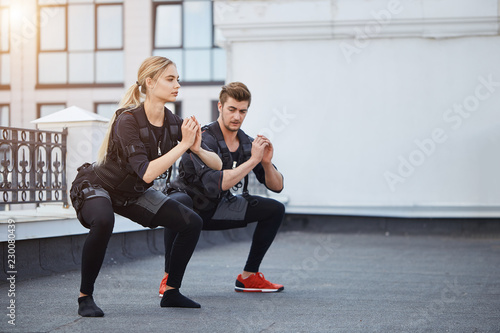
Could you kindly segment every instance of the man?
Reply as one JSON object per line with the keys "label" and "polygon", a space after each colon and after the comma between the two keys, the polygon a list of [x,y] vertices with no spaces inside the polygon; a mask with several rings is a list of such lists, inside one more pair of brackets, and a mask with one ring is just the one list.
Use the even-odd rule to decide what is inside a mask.
{"label": "man", "polygon": [[[173,182],[174,186],[188,193],[193,200],[194,210],[203,218],[203,230],[219,230],[246,227],[248,223],[257,222],[249,254],[243,272],[236,278],[235,291],[242,292],[278,292],[284,289],[283,285],[270,283],[259,270],[261,261],[272,243],[283,219],[285,211],[284,204],[272,199],[250,195],[247,190],[247,175],[253,170],[259,182],[263,183],[269,190],[279,193],[283,188],[283,176],[272,163],[274,150],[271,141],[260,134],[253,140],[243,132],[240,128],[247,114],[251,99],[250,92],[244,83],[234,82],[222,87],[218,101],[219,116],[217,120],[203,128],[202,143],[221,157],[223,164],[223,170],[211,170],[194,154],[188,152],[183,155],[179,168],[179,177]],[[160,297],[165,289],[170,265],[171,247],[166,245],[173,242],[177,234],[169,229],[165,229],[166,254],[165,259],[165,274],[160,286]],[[243,194],[235,196],[228,190],[234,187],[239,188],[243,183]]]}

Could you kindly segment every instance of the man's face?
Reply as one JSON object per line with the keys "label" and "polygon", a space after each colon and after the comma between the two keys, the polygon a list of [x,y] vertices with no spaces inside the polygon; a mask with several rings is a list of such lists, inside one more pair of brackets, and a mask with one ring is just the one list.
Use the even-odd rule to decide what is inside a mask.
{"label": "man's face", "polygon": [[247,113],[249,101],[238,101],[229,96],[223,106],[219,101],[218,106],[221,120],[224,127],[228,130],[234,132],[239,130]]}

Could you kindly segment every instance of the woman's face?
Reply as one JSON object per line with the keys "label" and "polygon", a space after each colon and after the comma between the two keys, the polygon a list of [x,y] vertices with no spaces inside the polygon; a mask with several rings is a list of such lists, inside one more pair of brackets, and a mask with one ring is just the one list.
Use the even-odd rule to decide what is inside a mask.
{"label": "woman's face", "polygon": [[179,81],[179,76],[175,65],[171,64],[166,68],[156,81],[148,78],[148,90],[151,96],[149,96],[160,100],[164,103],[169,102],[175,102],[177,97],[180,86]]}

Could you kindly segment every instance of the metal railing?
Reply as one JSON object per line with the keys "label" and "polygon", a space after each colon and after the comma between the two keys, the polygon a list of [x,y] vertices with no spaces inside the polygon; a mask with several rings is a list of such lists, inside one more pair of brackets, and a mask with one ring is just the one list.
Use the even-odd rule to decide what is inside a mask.
{"label": "metal railing", "polygon": [[31,203],[62,202],[64,206],[68,206],[66,171],[67,135],[66,128],[61,132],[46,131],[6,127],[0,127],[0,206],[6,204]]}

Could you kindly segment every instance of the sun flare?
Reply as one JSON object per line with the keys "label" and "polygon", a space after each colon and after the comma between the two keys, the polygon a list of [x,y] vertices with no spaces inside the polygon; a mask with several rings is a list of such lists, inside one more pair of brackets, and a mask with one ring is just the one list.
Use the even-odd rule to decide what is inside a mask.
{"label": "sun flare", "polygon": [[10,10],[10,19],[11,23],[21,22],[19,21],[21,21],[23,17],[23,13],[22,6],[18,3],[15,2],[11,5]]}

